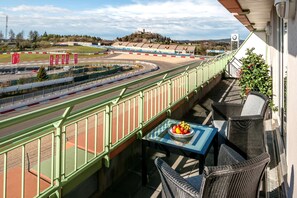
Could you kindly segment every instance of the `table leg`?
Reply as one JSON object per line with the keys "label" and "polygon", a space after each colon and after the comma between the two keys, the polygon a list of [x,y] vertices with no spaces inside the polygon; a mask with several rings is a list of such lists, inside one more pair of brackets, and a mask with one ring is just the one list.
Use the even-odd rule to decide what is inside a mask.
{"label": "table leg", "polygon": [[199,174],[202,174],[204,170],[205,162],[205,157],[202,155],[200,155],[199,160]]}
{"label": "table leg", "polygon": [[142,142],[142,184],[144,187],[147,183],[147,159],[146,146],[143,140]]}

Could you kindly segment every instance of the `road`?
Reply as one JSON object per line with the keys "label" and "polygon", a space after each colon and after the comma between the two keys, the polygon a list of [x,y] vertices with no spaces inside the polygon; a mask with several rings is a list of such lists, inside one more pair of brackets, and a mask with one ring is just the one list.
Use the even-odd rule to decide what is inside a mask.
{"label": "road", "polygon": [[[48,66],[48,60],[43,60],[41,61],[32,61],[28,62],[28,61],[22,63],[16,64],[14,64],[0,63],[0,68],[5,69],[9,69],[21,67],[28,67],[44,65],[44,66]],[[25,72],[27,73],[11,74],[6,74],[2,75],[0,74],[1,80],[0,78],[0,82],[5,82],[8,80],[17,80],[21,78],[29,77],[33,77],[37,75],[37,73],[35,72]],[[97,61],[107,60],[108,58],[112,58],[118,55],[116,54],[111,54],[109,55],[96,57],[86,58],[81,58],[79,59],[79,63],[78,65],[86,63],[99,62]],[[68,65],[59,66],[61,65],[55,67],[61,67],[60,71],[59,69],[57,69],[52,71],[48,71],[48,74],[57,73],[63,71],[63,67]]]}
{"label": "road", "polygon": [[[168,70],[178,66],[184,65],[188,63],[195,62],[199,63],[201,60],[185,59],[180,59],[176,58],[176,59],[160,57],[150,57],[131,55],[125,55],[113,54],[108,57],[108,59],[121,60],[134,60],[147,61],[158,65],[160,69],[152,73],[150,73],[124,80],[93,89],[85,91],[72,95],[59,99],[27,108],[22,109],[10,113],[4,114],[0,116],[0,120],[2,120],[30,112],[39,109],[70,100],[78,97],[87,95],[95,93],[102,90],[133,81],[136,79],[140,79],[146,76],[148,76]],[[58,111],[53,113],[21,123],[15,125],[4,129],[1,129],[0,136],[1,137],[5,136],[9,134],[13,133],[32,126],[33,125],[40,124],[53,118],[61,115],[64,111]],[[78,111],[92,105],[97,104],[107,99],[115,96],[115,94],[120,94],[119,93],[111,93],[102,97],[87,101],[79,104],[74,107],[73,112]],[[93,58],[89,61],[94,61],[104,60],[103,58]],[[152,79],[148,81],[147,80],[146,85],[157,80],[158,79]],[[129,91],[135,90],[138,86],[134,86],[129,89]],[[145,84],[139,85],[139,86],[143,86]]]}

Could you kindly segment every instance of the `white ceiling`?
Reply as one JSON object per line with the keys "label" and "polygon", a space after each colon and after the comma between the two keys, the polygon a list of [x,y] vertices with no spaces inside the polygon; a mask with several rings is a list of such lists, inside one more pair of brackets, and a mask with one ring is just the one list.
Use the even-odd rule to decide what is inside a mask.
{"label": "white ceiling", "polygon": [[271,9],[274,9],[274,4],[273,6],[274,1],[272,0],[238,0],[239,3],[242,9],[249,9],[250,11],[250,13],[246,15],[250,22],[256,24],[252,26],[255,28],[253,29],[260,30],[265,30],[265,28],[267,24],[270,20],[270,17]]}

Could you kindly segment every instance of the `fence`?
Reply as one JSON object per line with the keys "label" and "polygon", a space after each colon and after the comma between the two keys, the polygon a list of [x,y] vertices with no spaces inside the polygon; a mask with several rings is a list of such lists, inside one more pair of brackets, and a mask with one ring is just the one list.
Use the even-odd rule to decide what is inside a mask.
{"label": "fence", "polygon": [[[128,77],[141,74],[152,71],[151,68],[134,71],[114,76],[113,72],[118,71],[118,67],[114,69],[110,70],[97,74],[99,75],[103,75],[98,77],[77,82],[65,85],[55,86],[50,88],[44,89],[30,93],[14,96],[9,97],[0,99],[0,108],[10,108],[10,106],[16,106],[16,109],[20,103],[21,104],[32,102],[38,102],[44,100],[50,99],[51,97],[55,97],[69,94],[70,93],[81,91],[85,89],[88,89],[92,87],[100,86],[109,82]],[[142,65],[146,65],[148,63],[140,62]],[[121,65],[127,66],[128,63]],[[154,65],[153,70],[157,69]],[[136,61],[133,63],[140,63]],[[1,95],[1,88],[0,93]]]}
{"label": "fence", "polygon": [[[4,198],[13,195],[21,197],[35,196],[46,197],[54,193],[59,197],[61,193],[61,188],[73,181],[79,174],[87,175],[95,166],[97,171],[103,164],[109,167],[109,154],[119,146],[135,135],[141,136],[143,127],[164,113],[170,110],[172,106],[184,99],[191,93],[223,71],[232,54],[223,54],[210,61],[204,62],[198,65],[192,64],[179,67],[121,85],[92,94],[12,118],[0,121],[0,128],[3,132],[11,127],[14,133],[1,138],[0,149],[0,185],[0,191]],[[73,110],[77,105],[96,99],[97,103],[78,111]],[[139,85],[153,79],[159,79],[144,86]],[[22,125],[23,129],[15,132],[15,125]],[[41,123],[40,119],[43,115],[47,119]],[[14,181],[14,189],[7,187]],[[131,91],[127,90],[134,86],[140,86]],[[106,98],[110,93],[114,96]],[[52,118],[47,118],[53,114]]]}

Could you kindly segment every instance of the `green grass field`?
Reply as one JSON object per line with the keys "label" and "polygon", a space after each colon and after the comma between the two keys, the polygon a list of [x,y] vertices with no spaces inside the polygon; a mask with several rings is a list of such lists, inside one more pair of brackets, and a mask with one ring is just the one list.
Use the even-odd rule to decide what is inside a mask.
{"label": "green grass field", "polygon": [[[60,46],[58,47],[53,47],[45,49],[39,50],[37,51],[43,51],[50,52],[48,51],[54,52],[58,52],[77,53],[92,53],[101,52],[104,50],[97,48],[82,46]],[[20,62],[27,61],[32,61],[49,60],[49,54],[21,54],[20,57]],[[11,61],[11,54],[0,54],[0,63],[10,63]],[[92,54],[92,55],[83,54],[79,54],[79,58],[85,58],[87,57],[89,58],[101,56],[103,55],[96,55]],[[73,59],[73,55],[70,55],[70,60]]]}
{"label": "green grass field", "polygon": [[52,51],[62,51],[74,53],[92,53],[105,51],[102,49],[93,47],[83,46],[56,46],[49,48],[43,50],[47,51],[45,50]]}

